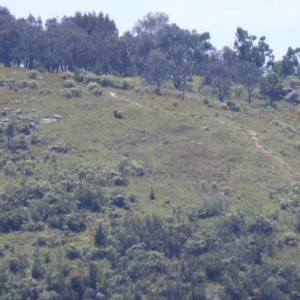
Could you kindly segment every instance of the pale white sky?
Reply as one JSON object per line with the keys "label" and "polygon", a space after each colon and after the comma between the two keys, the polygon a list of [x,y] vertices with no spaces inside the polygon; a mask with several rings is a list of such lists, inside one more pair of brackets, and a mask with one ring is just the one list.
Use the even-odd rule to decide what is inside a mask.
{"label": "pale white sky", "polygon": [[76,11],[87,12],[95,11],[97,13],[102,12],[109,15],[115,22],[121,36],[124,31],[132,28],[137,20],[142,18],[149,12],[164,12],[169,15],[171,23],[176,23],[179,27],[190,30],[194,29],[201,33],[206,31],[210,32],[212,44],[219,49],[225,46],[233,47],[236,29],[238,26],[248,31],[249,34],[258,36],[266,36],[266,41],[274,51],[276,59],[281,59],[286,52],[289,46],[295,48],[300,46],[300,39],[299,35],[300,23],[300,0],[87,0],[83,1],[69,0],[52,0],[48,1],[38,0],[2,0],[0,6],[6,6],[15,17],[27,17],[30,13],[36,17],[40,16],[44,22],[48,18],[56,16],[60,18],[65,15],[72,16]]}

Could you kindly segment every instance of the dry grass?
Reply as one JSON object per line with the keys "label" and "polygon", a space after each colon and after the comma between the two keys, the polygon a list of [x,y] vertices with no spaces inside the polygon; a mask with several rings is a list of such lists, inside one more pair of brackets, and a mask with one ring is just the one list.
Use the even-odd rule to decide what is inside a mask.
{"label": "dry grass", "polygon": [[[290,197],[291,183],[299,180],[297,172],[300,168],[299,151],[295,146],[300,137],[298,131],[290,133],[272,124],[272,120],[277,119],[284,123],[295,126],[300,117],[293,108],[287,104],[279,104],[277,110],[263,106],[261,100],[255,99],[251,107],[243,100],[233,99],[241,109],[239,113],[224,111],[216,100],[210,99],[211,107],[202,104],[205,97],[198,93],[187,93],[184,101],[177,99],[178,92],[165,87],[163,91],[167,96],[158,96],[151,93],[138,93],[133,90],[128,91],[104,89],[102,97],[95,97],[88,92],[84,84],[77,84],[82,91],[82,97],[68,100],[58,95],[62,85],[62,80],[59,75],[42,73],[36,79],[39,84],[39,90],[19,89],[17,93],[5,87],[0,87],[0,111],[9,106],[12,111],[17,109],[28,110],[27,117],[32,118],[35,114],[39,119],[51,114],[60,114],[64,120],[51,124],[42,124],[39,133],[46,137],[46,143],[39,146],[39,152],[47,151],[49,145],[57,143],[66,143],[73,146],[76,151],[72,154],[62,155],[58,158],[58,171],[71,168],[83,162],[90,162],[101,164],[106,170],[117,170],[118,164],[125,154],[129,161],[141,161],[145,167],[145,176],[130,178],[130,185],[123,190],[127,195],[136,194],[140,208],[135,214],[156,214],[166,216],[172,214],[172,207],[180,207],[184,213],[190,205],[199,205],[208,197],[221,197],[233,210],[241,208],[268,215],[280,209],[277,199]],[[6,69],[1,66],[1,78],[13,78],[19,81],[27,78],[27,70],[17,69]],[[9,235],[8,242],[17,245],[21,239],[30,243],[37,238],[34,234],[26,233],[19,235],[14,233]],[[123,112],[125,119],[116,119],[113,114],[114,109]],[[149,201],[149,194],[152,187],[155,191],[156,201]],[[47,234],[61,238],[61,232],[47,231]],[[85,233],[77,235],[80,243],[86,242]],[[38,165],[45,174],[47,169],[40,158]],[[285,228],[285,224],[279,216],[278,228]],[[38,92],[42,89],[50,90],[51,94],[43,95]],[[270,189],[275,192],[275,201],[269,198]],[[27,102],[18,104],[10,104],[17,99]],[[163,206],[166,199],[170,199],[170,206]],[[218,189],[211,188],[211,183],[217,183]],[[178,101],[178,106],[174,108],[173,101]],[[227,195],[223,195],[226,189],[231,191]],[[8,181],[1,173],[0,179]],[[138,85],[140,81],[135,78],[134,83]],[[272,151],[273,155],[269,155],[267,151]],[[108,187],[107,194],[111,192]],[[140,90],[146,89],[141,86]]]}

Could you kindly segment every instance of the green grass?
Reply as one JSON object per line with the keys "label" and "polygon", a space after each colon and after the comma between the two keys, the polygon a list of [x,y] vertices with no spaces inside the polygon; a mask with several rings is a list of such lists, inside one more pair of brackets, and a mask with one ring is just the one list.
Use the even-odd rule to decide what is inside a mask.
{"label": "green grass", "polygon": [[[38,134],[42,142],[34,148],[35,163],[45,177],[53,168],[53,164],[43,162],[42,153],[49,152],[49,146],[62,143],[68,145],[75,150],[64,154],[55,154],[57,159],[57,171],[72,170],[82,163],[100,164],[107,172],[118,171],[119,162],[125,157],[130,162],[142,162],[145,174],[141,177],[128,177],[130,185],[118,189],[128,196],[134,194],[137,198],[137,206],[132,208],[132,214],[139,216],[155,214],[166,218],[174,215],[174,211],[180,207],[186,220],[186,210],[191,206],[201,206],[207,199],[218,198],[227,203],[231,212],[242,210],[248,213],[267,215],[278,214],[276,225],[279,233],[293,230],[291,213],[280,209],[279,198],[293,198],[292,183],[299,181],[299,175],[295,173],[300,169],[299,152],[300,139],[299,123],[300,117],[294,107],[286,103],[278,103],[278,110],[268,107],[263,100],[254,98],[253,103],[249,106],[245,100],[233,97],[232,101],[241,108],[240,112],[225,111],[213,96],[206,96],[196,91],[201,78],[192,83],[194,92],[187,92],[185,101],[177,99],[178,92],[171,88],[171,83],[167,82],[162,90],[163,96],[156,96],[143,86],[139,77],[132,80],[137,88],[126,91],[104,87],[102,96],[98,97],[91,95],[86,84],[77,83],[76,87],[82,90],[82,96],[70,99],[66,99],[60,95],[64,80],[58,75],[45,73],[41,73],[36,79],[40,88],[36,90],[27,88],[19,89],[17,93],[5,87],[0,88],[0,112],[6,107],[10,107],[9,116],[13,110],[22,109],[22,116],[31,118],[35,115],[39,118],[44,118],[49,115],[58,114],[62,116],[63,120],[50,124],[41,124]],[[15,247],[16,253],[32,253],[32,244],[39,235],[49,239],[66,240],[67,244],[75,243],[81,246],[93,244],[92,235],[99,219],[104,219],[104,223],[109,223],[109,209],[103,214],[90,212],[93,221],[87,226],[87,231],[67,237],[62,231],[47,229],[38,233],[23,232],[0,235],[0,245],[7,242]],[[256,147],[250,135],[249,130],[256,132],[262,144],[284,160],[294,171]],[[13,78],[17,81],[26,80],[28,71],[19,69],[6,69],[0,68],[1,78]],[[2,184],[21,179],[22,175],[6,176],[1,170],[0,177]],[[298,246],[286,254],[289,260],[296,260],[300,250]],[[51,256],[56,257],[63,246],[50,250]],[[125,118],[119,119],[114,117],[114,110],[121,111]],[[105,192],[108,196],[117,187],[106,187]],[[156,200],[149,200],[149,195],[152,188],[155,194]],[[43,88],[52,92],[45,95],[39,93]],[[127,212],[121,209],[117,209],[123,217]],[[208,98],[210,105],[203,104],[204,98]],[[17,104],[10,103],[16,100],[27,101]],[[204,226],[211,220],[200,220]],[[110,91],[116,93],[116,99],[110,95]],[[274,199],[270,199],[270,190],[274,195]],[[178,102],[177,108],[173,104],[174,100]],[[170,205],[163,204],[169,199]]]}

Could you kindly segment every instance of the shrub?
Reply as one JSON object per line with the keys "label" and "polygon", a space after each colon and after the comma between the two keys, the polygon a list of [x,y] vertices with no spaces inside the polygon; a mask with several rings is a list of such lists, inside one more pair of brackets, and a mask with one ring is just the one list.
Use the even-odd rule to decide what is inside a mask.
{"label": "shrub", "polygon": [[211,185],[211,187],[213,190],[217,190],[218,188],[218,186],[216,182],[212,182]]}
{"label": "shrub", "polygon": [[229,110],[237,112],[241,111],[240,110],[240,108],[234,103],[236,102],[229,101],[226,103],[229,109]]}
{"label": "shrub", "polygon": [[39,135],[37,133],[33,133],[30,138],[30,144],[35,145],[39,143],[40,142]]}
{"label": "shrub", "polygon": [[71,260],[77,259],[81,258],[81,255],[79,249],[74,246],[68,246],[66,250],[66,257],[70,259]]}
{"label": "shrub", "polygon": [[17,168],[12,161],[8,160],[10,161],[7,161],[5,165],[3,171],[4,169],[4,174],[7,176],[12,176],[16,174],[17,170]]}
{"label": "shrub", "polygon": [[251,221],[250,222],[249,227],[249,231],[252,233],[260,233],[269,234],[273,232],[273,226],[269,220],[262,216],[257,216]]}
{"label": "shrub", "polygon": [[189,220],[189,221],[194,222],[198,220],[199,216],[199,208],[195,206],[190,206],[189,208],[188,206],[187,212],[187,216]]}
{"label": "shrub", "polygon": [[199,208],[199,217],[202,218],[208,218],[217,216],[221,215],[224,211],[225,209],[223,203],[222,204],[221,200],[214,200],[206,201],[205,199],[205,203]]}
{"label": "shrub", "polygon": [[125,90],[129,89],[133,87],[133,85],[131,81],[127,79],[123,79],[122,82],[122,89]]}
{"label": "shrub", "polygon": [[84,79],[84,71],[83,71],[79,69],[75,68],[74,71],[74,78],[76,82],[82,82]]}
{"label": "shrub", "polygon": [[73,77],[73,73],[69,71],[66,71],[62,73],[61,76],[62,79],[65,80],[69,79]]}
{"label": "shrub", "polygon": [[115,118],[122,119],[124,118],[124,116],[122,112],[115,109],[114,111],[113,109],[114,116]]}
{"label": "shrub", "polygon": [[156,198],[155,193],[153,189],[154,188],[152,188],[149,195],[149,199],[151,200],[155,200]]}
{"label": "shrub", "polygon": [[63,89],[60,91],[60,95],[66,98],[66,99],[70,99],[73,98],[72,93],[70,89]]}
{"label": "shrub", "polygon": [[69,230],[76,232],[80,232],[85,230],[86,229],[86,225],[85,224],[83,215],[79,213],[73,213],[66,216],[66,225],[68,226]]}
{"label": "shrub", "polygon": [[83,82],[87,84],[91,82],[95,82],[100,83],[100,77],[94,74],[90,73],[86,73],[84,76],[84,78]]}
{"label": "shrub", "polygon": [[44,95],[51,94],[51,90],[47,89],[43,89],[39,91],[39,94]]}
{"label": "shrub", "polygon": [[63,87],[66,88],[73,88],[77,85],[76,84],[74,80],[69,80],[71,79],[64,81],[63,83]]}
{"label": "shrub", "polygon": [[39,86],[37,82],[35,81],[29,81],[28,84],[29,88],[34,89],[38,89]]}
{"label": "shrub", "polygon": [[106,246],[107,234],[106,232],[103,228],[102,223],[100,223],[97,229],[96,233],[94,237],[94,243],[95,247],[104,247]]}
{"label": "shrub", "polygon": [[18,273],[18,272],[20,268],[20,261],[16,258],[12,258],[8,261],[9,267],[9,271],[15,274]]}
{"label": "shrub", "polygon": [[50,228],[52,228],[63,229],[64,221],[64,215],[60,215],[58,216],[50,216],[48,219],[48,224]]}
{"label": "shrub", "polygon": [[138,176],[142,177],[144,175],[143,164],[142,164],[139,162],[133,161],[130,165],[130,174],[133,176]]}
{"label": "shrub", "polygon": [[98,87],[99,87],[99,84],[95,82],[90,82],[90,84],[89,82],[87,86],[88,90],[92,91]]}
{"label": "shrub", "polygon": [[154,89],[154,93],[159,96],[163,95],[162,94],[161,89],[160,87],[155,87]]}
{"label": "shrub", "polygon": [[191,92],[193,92],[194,91],[194,87],[193,87],[192,83],[187,82],[186,85],[186,91]]}
{"label": "shrub", "polygon": [[28,81],[24,80],[22,81],[20,81],[16,83],[17,87],[20,88],[24,88],[28,87]]}
{"label": "shrub", "polygon": [[35,79],[39,74],[40,73],[36,70],[31,70],[28,74],[28,78],[33,79]]}
{"label": "shrub", "polygon": [[100,85],[94,82],[90,82],[88,85],[88,90],[89,90],[96,96],[101,96],[103,91],[102,90],[100,86],[98,86]]}
{"label": "shrub", "polygon": [[221,103],[220,106],[223,110],[228,110],[228,106],[224,103]]}
{"label": "shrub", "polygon": [[225,196],[229,196],[232,192],[232,188],[228,186],[226,186],[223,188],[223,192]]}
{"label": "shrub", "polygon": [[207,250],[207,246],[205,240],[198,240],[188,239],[184,246],[186,250],[189,254],[191,254],[195,256],[198,256],[203,253]]}
{"label": "shrub", "polygon": [[73,97],[81,97],[82,95],[82,91],[80,89],[76,88],[72,88],[71,91]]}
{"label": "shrub", "polygon": [[99,86],[98,89],[97,87],[94,91],[93,89],[93,93],[95,96],[99,96],[98,97],[102,95],[103,91]]}
{"label": "shrub", "polygon": [[27,150],[28,148],[29,147],[24,134],[21,134],[11,139],[10,144],[10,148],[12,151],[21,150]]}
{"label": "shrub", "polygon": [[298,245],[299,240],[298,237],[293,233],[289,232],[284,235],[283,240],[284,244],[288,246],[295,247]]}
{"label": "shrub", "polygon": [[35,260],[35,261],[32,267],[31,274],[32,278],[36,279],[39,280],[37,279],[41,279],[43,278],[45,273],[45,269],[44,268],[39,260]]}
{"label": "shrub", "polygon": [[76,88],[65,88],[61,90],[60,94],[67,99],[70,99],[74,97],[81,97],[82,95],[82,91],[80,89]]}

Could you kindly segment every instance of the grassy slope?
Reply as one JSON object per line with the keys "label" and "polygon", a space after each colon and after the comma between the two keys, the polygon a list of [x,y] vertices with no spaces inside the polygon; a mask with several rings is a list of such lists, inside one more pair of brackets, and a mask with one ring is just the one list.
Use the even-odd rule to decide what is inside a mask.
{"label": "grassy slope", "polygon": [[[63,120],[54,124],[42,124],[38,133],[46,142],[39,145],[36,149],[36,164],[43,172],[48,173],[48,165],[43,164],[42,153],[51,145],[62,142],[71,145],[76,151],[70,154],[61,154],[58,163],[58,171],[71,168],[82,162],[100,163],[106,170],[117,171],[118,164],[125,155],[129,160],[143,162],[145,171],[145,176],[131,178],[129,186],[123,191],[128,195],[133,194],[137,195],[138,203],[135,214],[158,214],[166,217],[173,214],[172,208],[180,208],[184,213],[190,205],[199,205],[211,197],[217,197],[227,202],[231,210],[238,209],[270,216],[274,213],[278,215],[277,227],[279,232],[292,231],[291,212],[280,210],[279,198],[287,198],[292,196],[292,183],[300,180],[297,172],[300,166],[298,158],[299,132],[298,123],[300,119],[295,107],[283,102],[278,104],[278,110],[264,106],[264,101],[254,99],[254,103],[250,106],[242,99],[233,99],[242,109],[238,113],[223,110],[217,101],[209,98],[212,108],[203,104],[204,96],[198,93],[187,93],[186,100],[182,101],[176,98],[178,92],[165,87],[165,97],[144,92],[145,88],[128,91],[105,89],[101,97],[92,96],[83,84],[77,84],[83,91],[81,98],[65,99],[59,95],[63,80],[57,75],[44,73],[37,80],[39,84],[39,90],[21,89],[17,93],[6,88],[0,88],[0,111],[9,106],[12,110],[23,109],[22,116],[26,116],[25,109],[28,109],[28,118],[37,115],[40,119],[50,114],[59,114],[63,116]],[[56,239],[66,238],[60,231],[46,229],[43,233],[12,233],[0,236],[0,243],[10,242],[21,253],[32,253],[31,243],[36,240],[38,234]],[[99,218],[108,219],[107,215],[92,214],[93,220],[87,231],[67,239],[71,242],[79,243],[85,245],[93,243],[91,230]],[[27,79],[27,71],[18,69],[5,69],[1,66],[0,73],[2,78]],[[271,156],[258,148],[249,131],[255,132],[261,143],[276,154]],[[120,120],[113,117],[113,109],[124,112],[125,118]],[[0,179],[3,184],[16,179],[5,175],[1,171]],[[149,202],[149,193],[153,188],[157,200]],[[294,247],[289,253],[295,258],[300,249]],[[15,99],[26,100],[26,104],[10,104]],[[42,95],[38,92],[43,89],[50,89],[52,94]],[[166,199],[171,200],[171,205],[163,205]],[[270,191],[275,194],[274,200],[269,198]],[[61,249],[55,248],[52,253],[58,253]],[[115,92],[116,97],[112,97],[109,91]],[[212,188],[213,181],[217,184],[217,188]],[[174,100],[178,102],[177,108],[173,104]],[[276,159],[277,154],[284,162]],[[275,121],[281,122],[278,127]],[[139,106],[129,101],[137,102]],[[292,166],[292,171],[286,164]],[[25,245],[19,246],[20,241]]]}

